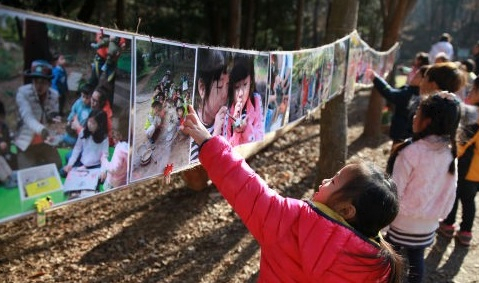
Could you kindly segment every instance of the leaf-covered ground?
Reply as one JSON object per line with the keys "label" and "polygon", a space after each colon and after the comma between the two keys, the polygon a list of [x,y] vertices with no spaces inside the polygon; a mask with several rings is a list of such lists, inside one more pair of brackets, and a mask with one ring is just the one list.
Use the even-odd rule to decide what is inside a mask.
{"label": "leaf-covered ground", "polygon": [[[259,265],[259,247],[232,210],[213,186],[199,192],[188,189],[178,175],[173,175],[170,186],[165,186],[161,179],[147,181],[119,191],[57,209],[48,213],[48,226],[37,228],[33,216],[27,217],[0,225],[0,282],[256,282]],[[319,119],[305,121],[248,161],[251,166],[275,189],[284,195],[299,198],[307,198],[312,195],[315,169],[315,164],[319,156]],[[426,254],[427,272],[426,282],[478,282],[479,276],[476,271],[479,266],[476,239],[468,250],[439,236]],[[349,108],[349,127],[348,134],[350,159],[357,158],[372,161],[384,168],[390,146],[387,136],[372,140],[360,137],[368,96],[363,94],[355,98]],[[477,231],[479,223],[474,224]]]}

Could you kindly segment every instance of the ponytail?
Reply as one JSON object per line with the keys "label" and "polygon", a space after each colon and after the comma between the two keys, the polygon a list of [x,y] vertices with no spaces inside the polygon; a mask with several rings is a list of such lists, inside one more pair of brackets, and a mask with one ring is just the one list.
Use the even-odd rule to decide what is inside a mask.
{"label": "ponytail", "polygon": [[451,153],[453,158],[449,166],[448,172],[452,174],[454,174],[456,170],[455,159],[456,161],[457,155],[457,147],[455,137],[451,135],[450,139],[451,147]]}
{"label": "ponytail", "polygon": [[403,259],[392,247],[392,246],[381,237],[379,237],[379,243],[381,251],[380,252],[380,257],[385,258],[386,262],[390,267],[390,272],[389,277],[387,283],[398,283],[402,282],[403,276],[405,272],[404,267],[405,267]]}
{"label": "ponytail", "polygon": [[399,144],[393,149],[389,158],[387,162],[386,171],[389,175],[392,175],[394,164],[397,157],[400,151],[401,151],[406,147],[411,144],[412,144],[412,139],[410,138],[408,139],[407,139],[403,142]]}

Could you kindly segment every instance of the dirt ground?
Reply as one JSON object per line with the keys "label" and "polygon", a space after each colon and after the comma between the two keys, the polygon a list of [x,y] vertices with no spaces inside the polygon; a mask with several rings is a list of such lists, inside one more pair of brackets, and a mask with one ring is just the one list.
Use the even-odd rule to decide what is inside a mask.
{"label": "dirt ground", "polygon": [[[34,217],[30,216],[0,225],[0,282],[256,282],[259,266],[259,250],[257,244],[232,210],[213,186],[199,192],[188,189],[177,174],[173,174],[171,185],[165,185],[161,178],[146,180],[131,187],[59,208],[47,213],[48,225],[41,228],[36,227]],[[319,156],[319,119],[305,121],[249,160],[249,164],[276,190],[286,197],[309,198],[313,192],[315,164]],[[426,255],[426,282],[478,282],[478,240],[474,239],[471,247],[467,249],[443,238],[438,237]],[[361,138],[363,119],[368,97],[360,94],[351,103],[349,109],[348,153],[350,159],[362,159],[372,161],[384,168],[391,144],[386,136],[374,140]],[[478,234],[479,224],[476,219],[474,234]]]}

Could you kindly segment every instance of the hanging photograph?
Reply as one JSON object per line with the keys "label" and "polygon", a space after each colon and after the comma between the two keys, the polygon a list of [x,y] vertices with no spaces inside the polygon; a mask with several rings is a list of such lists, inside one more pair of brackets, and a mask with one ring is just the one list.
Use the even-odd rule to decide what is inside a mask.
{"label": "hanging photograph", "polygon": [[[266,99],[266,92],[268,80],[268,54],[237,52],[228,50],[209,48],[199,48],[198,53],[196,73],[196,88],[194,94],[194,107],[201,121],[213,136],[222,135],[234,146],[252,142],[262,141],[264,137],[264,106]],[[198,145],[192,141],[190,160],[193,163],[198,161]]]}
{"label": "hanging photograph", "polygon": [[[0,120],[2,124],[0,166],[0,221],[33,211],[37,200],[48,196],[55,205],[79,198],[94,195],[127,184],[127,177],[129,142],[128,137],[131,88],[131,36],[112,31],[20,13],[2,10],[0,14],[2,40],[0,50],[2,61],[0,68]],[[85,173],[96,177],[84,186],[77,186]]]}
{"label": "hanging photograph", "polygon": [[359,63],[360,65],[362,54],[362,47],[361,43],[360,38],[357,32],[353,32],[350,36],[347,67],[348,68],[347,73],[345,87],[345,97],[346,101],[351,101],[354,95],[355,88],[356,82],[358,79]]}
{"label": "hanging photograph", "polygon": [[372,68],[372,58],[374,55],[369,47],[365,47],[363,44],[363,50],[361,58],[358,66],[357,77],[357,83],[361,85],[371,85],[372,81],[368,79],[365,75],[366,70],[370,68]]}
{"label": "hanging photograph", "polygon": [[293,53],[293,74],[291,86],[289,122],[293,122],[300,118],[319,105],[319,93],[321,85],[321,71],[324,58],[323,57],[321,48]]}
{"label": "hanging photograph", "polygon": [[331,93],[332,82],[334,70],[334,45],[330,44],[323,47],[323,59],[321,79],[321,96],[320,100],[322,106],[329,101]]}
{"label": "hanging photograph", "polygon": [[134,104],[134,117],[133,144],[130,179],[132,182],[156,176],[163,176],[166,170],[168,174],[183,169],[189,165],[190,138],[183,133],[179,128],[183,122],[188,111],[187,105],[192,103],[192,94],[194,83],[196,48],[188,47],[170,42],[160,41],[143,37],[136,37],[136,44],[137,56],[135,93]]}
{"label": "hanging photograph", "polygon": [[334,67],[331,86],[331,92],[329,98],[330,99],[336,95],[340,94],[342,92],[345,85],[347,67],[346,62],[347,64],[347,60],[349,41],[349,37],[339,40],[334,43]]}
{"label": "hanging photograph", "polygon": [[292,53],[272,53],[270,56],[270,82],[268,90],[268,99],[266,104],[265,127],[265,132],[267,133],[278,129],[285,125],[288,118],[289,110],[289,101],[292,77]]}

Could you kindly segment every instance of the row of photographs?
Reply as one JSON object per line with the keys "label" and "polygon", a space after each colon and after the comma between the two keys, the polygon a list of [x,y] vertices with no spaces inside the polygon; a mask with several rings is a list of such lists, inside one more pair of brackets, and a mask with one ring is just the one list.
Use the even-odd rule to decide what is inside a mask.
{"label": "row of photographs", "polygon": [[[0,57],[6,60],[0,67],[0,98],[4,111],[0,111],[2,130],[0,137],[0,223],[35,211],[37,202],[47,197],[56,206],[101,193],[143,180],[179,172],[198,163],[198,146],[178,129],[188,111],[187,105],[192,104],[200,119],[213,135],[222,135],[234,146],[263,140],[266,134],[273,132],[305,116],[309,111],[325,105],[328,100],[344,91],[346,100],[352,99],[356,84],[370,84],[363,75],[367,67],[384,76],[392,69],[397,51],[397,46],[386,52],[378,52],[369,47],[355,32],[331,44],[312,49],[287,52],[255,52],[243,50],[191,45],[87,25],[15,10],[1,9],[0,14]],[[41,93],[41,84],[48,86]]]}

